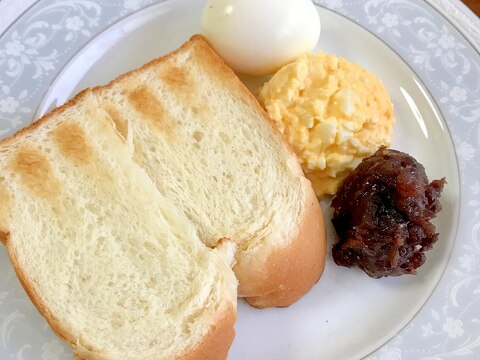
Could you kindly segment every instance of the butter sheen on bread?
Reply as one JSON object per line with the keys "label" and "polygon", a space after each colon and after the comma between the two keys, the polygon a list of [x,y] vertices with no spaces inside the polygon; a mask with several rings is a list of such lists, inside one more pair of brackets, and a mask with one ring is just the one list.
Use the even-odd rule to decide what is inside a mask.
{"label": "butter sheen on bread", "polygon": [[[257,307],[288,306],[308,291],[322,274],[325,252],[325,231],[321,211],[310,184],[304,177],[297,160],[253,97],[200,36],[195,36],[176,51],[122,76],[106,86],[85,90],[68,103],[0,144],[0,232],[18,276],[33,302],[58,335],[70,343],[78,359],[224,359],[234,336],[233,326],[236,316],[237,276],[239,283],[238,294]],[[228,265],[235,261],[233,272]]]}

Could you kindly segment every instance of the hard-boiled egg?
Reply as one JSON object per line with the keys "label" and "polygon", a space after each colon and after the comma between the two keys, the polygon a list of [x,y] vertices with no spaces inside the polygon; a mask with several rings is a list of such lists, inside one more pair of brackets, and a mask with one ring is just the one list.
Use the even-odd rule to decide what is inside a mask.
{"label": "hard-boiled egg", "polygon": [[320,20],[316,9],[311,0],[208,0],[204,10],[202,20],[202,32],[219,55],[235,70],[241,73],[252,75],[263,75],[271,73],[287,63],[294,60],[302,54],[310,52],[316,46],[320,33]]}

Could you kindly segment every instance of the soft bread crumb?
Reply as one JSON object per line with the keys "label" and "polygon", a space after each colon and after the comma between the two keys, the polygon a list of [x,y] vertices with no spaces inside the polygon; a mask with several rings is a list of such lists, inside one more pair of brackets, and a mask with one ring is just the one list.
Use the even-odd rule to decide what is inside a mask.
{"label": "soft bread crumb", "polygon": [[[256,297],[265,306],[287,306],[307,291],[320,276],[324,257],[324,231],[319,203],[310,202],[311,187],[299,170],[294,157],[253,97],[200,37],[195,37],[177,51],[121,77],[105,87],[87,89],[68,103],[0,144],[1,189],[0,194],[0,232],[22,285],[57,334],[71,344],[77,359],[127,360],[180,359],[187,360],[224,359],[233,338],[233,325],[236,315],[236,280],[230,266],[234,257],[251,254],[262,248],[262,256],[250,262],[248,267],[236,266],[237,275],[244,284],[262,281],[262,285],[243,295]],[[300,245],[311,257],[302,257],[296,250]],[[280,271],[273,264],[289,264]],[[315,219],[313,224],[304,224],[307,217]],[[175,77],[181,82],[173,85]]]}
{"label": "soft bread crumb", "polygon": [[235,309],[237,282],[223,255],[205,247],[198,237],[194,226],[177,207],[161,194],[146,173],[133,161],[129,147],[102,111],[90,111],[98,107],[94,95],[89,92],[76,106],[56,115],[35,132],[35,136],[24,137],[7,151],[1,151],[2,184],[9,194],[9,238],[7,246],[11,257],[25,283],[33,287],[30,295],[39,308],[49,309],[44,314],[57,331],[72,342],[74,349],[86,359],[152,359],[156,358],[174,359],[179,354],[196,347],[227,309]]}

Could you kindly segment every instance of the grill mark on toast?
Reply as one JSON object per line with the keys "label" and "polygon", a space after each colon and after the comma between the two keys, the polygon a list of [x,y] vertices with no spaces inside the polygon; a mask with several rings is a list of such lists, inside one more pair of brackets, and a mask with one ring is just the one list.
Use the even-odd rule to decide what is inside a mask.
{"label": "grill mark on toast", "polygon": [[93,159],[93,152],[92,147],[88,144],[86,135],[82,128],[76,123],[66,121],[68,122],[61,123],[53,132],[53,140],[58,147],[62,155],[73,162],[79,164],[87,164]]}
{"label": "grill mark on toast", "polygon": [[171,95],[174,96],[178,103],[185,108],[189,108],[195,115],[204,115],[209,113],[208,101],[202,98],[198,89],[198,85],[194,77],[183,68],[173,65],[174,66],[169,65],[160,69],[157,74],[161,81],[165,83]]}
{"label": "grill mark on toast", "polygon": [[114,107],[111,103],[106,103],[102,106],[106,113],[113,123],[118,134],[122,139],[125,142],[127,142],[128,134],[128,125],[127,121],[120,113],[118,109]]}
{"label": "grill mark on toast", "polygon": [[[53,141],[57,146],[62,156],[73,164],[89,178],[102,178],[106,183],[114,181],[114,177],[108,164],[102,159],[92,143],[89,141],[88,136],[79,124],[72,121],[68,121],[60,124],[53,132],[52,137]],[[122,139],[114,129],[114,125],[109,120],[106,113],[102,111],[93,111],[88,115],[97,123],[103,125],[103,131],[109,131],[113,134],[110,141],[117,141],[121,143]]]}
{"label": "grill mark on toast", "polygon": [[46,199],[53,199],[60,193],[61,185],[59,181],[54,177],[50,162],[48,160],[39,150],[31,146],[25,146],[17,151],[11,163],[12,170],[19,175],[22,182],[35,196]]}
{"label": "grill mark on toast", "polygon": [[188,77],[184,69],[176,66],[169,66],[165,69],[160,71],[159,74],[162,80],[168,85],[172,87],[179,88],[183,90],[188,88],[193,85],[192,81]]}
{"label": "grill mark on toast", "polygon": [[152,126],[165,133],[170,134],[174,131],[174,126],[172,117],[152,92],[147,86],[140,86],[127,95],[128,100],[138,113],[142,115]]}

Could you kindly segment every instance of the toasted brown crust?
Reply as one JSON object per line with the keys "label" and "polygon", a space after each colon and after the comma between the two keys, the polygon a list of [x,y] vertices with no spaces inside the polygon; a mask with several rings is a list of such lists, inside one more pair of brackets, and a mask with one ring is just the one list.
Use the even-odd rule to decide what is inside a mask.
{"label": "toasted brown crust", "polygon": [[4,231],[0,230],[0,242],[5,246],[6,246],[9,235],[9,233]]}
{"label": "toasted brown crust", "polygon": [[[203,341],[196,347],[187,353],[175,358],[175,360],[225,360],[227,357],[229,349],[235,337],[234,324],[236,320],[236,312],[232,306],[230,306],[222,314],[219,321],[215,323],[209,333],[205,336]],[[74,353],[73,360],[92,360],[94,359],[89,359]]]}
{"label": "toasted brown crust", "polygon": [[[246,297],[246,301],[252,306],[260,308],[289,306],[310,290],[320,277],[324,268],[326,252],[326,233],[322,211],[318,201],[311,186],[306,186],[306,206],[303,220],[299,223],[299,232],[289,245],[285,247],[272,252],[263,264],[255,264],[256,259],[261,259],[254,251],[246,256],[246,260],[251,263],[243,262],[241,258],[235,270],[240,282],[239,295]],[[264,273],[260,276],[249,271],[250,267],[262,269],[263,265]]]}
{"label": "toasted brown crust", "polygon": [[218,322],[214,324],[212,330],[206,335],[204,339],[197,347],[187,354],[179,357],[178,360],[203,360],[207,359],[212,360],[223,360],[227,358],[228,352],[235,336],[234,325],[236,318],[236,312],[231,305],[225,312]]}

